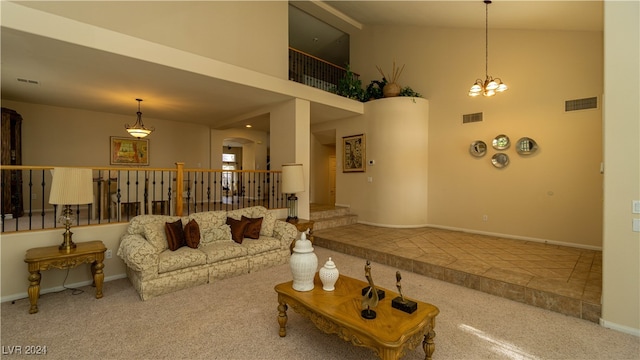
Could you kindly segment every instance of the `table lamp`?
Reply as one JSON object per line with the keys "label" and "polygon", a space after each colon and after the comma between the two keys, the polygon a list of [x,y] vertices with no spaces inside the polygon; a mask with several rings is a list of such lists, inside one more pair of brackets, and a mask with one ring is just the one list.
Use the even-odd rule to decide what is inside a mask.
{"label": "table lamp", "polygon": [[52,181],[49,199],[49,203],[55,205],[64,205],[64,210],[58,221],[65,224],[66,230],[63,234],[63,241],[59,248],[61,250],[69,251],[76,248],[76,244],[72,242],[72,233],[70,229],[74,216],[70,205],[76,205],[89,204],[93,203],[93,181],[91,169],[69,168],[54,168]]}
{"label": "table lamp", "polygon": [[296,193],[304,191],[304,181],[302,164],[282,164],[282,186],[281,191],[285,194],[289,194],[287,200],[288,214],[287,221],[294,220],[298,220],[297,213],[297,200]]}

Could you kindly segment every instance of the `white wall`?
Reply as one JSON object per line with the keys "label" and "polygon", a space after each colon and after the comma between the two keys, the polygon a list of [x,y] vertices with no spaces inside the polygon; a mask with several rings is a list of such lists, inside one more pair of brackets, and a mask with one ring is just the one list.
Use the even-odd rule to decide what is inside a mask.
{"label": "white wall", "polygon": [[[428,121],[429,101],[419,98],[398,97],[365,102],[365,115],[341,122],[336,134],[338,139],[336,149],[339,156],[336,177],[338,192],[337,203],[350,206],[352,213],[357,214],[359,222],[382,226],[414,227],[427,225],[428,153]],[[342,172],[343,154],[343,146],[342,137],[364,134],[366,155],[365,172]],[[369,165],[367,160],[374,160],[376,165]]]}
{"label": "white wall", "polygon": [[[365,86],[372,79],[380,79],[375,65],[390,73],[394,59],[397,66],[406,65],[399,81],[402,86],[410,86],[429,100],[429,135],[428,222],[436,226],[568,244],[598,249],[602,247],[602,176],[599,171],[602,158],[602,134],[601,109],[564,113],[564,100],[595,96],[601,100],[603,89],[603,57],[602,32],[490,30],[489,74],[502,78],[511,89],[492,98],[469,98],[467,93],[475,78],[484,77],[484,31],[465,29],[438,29],[407,27],[369,27],[352,35],[352,68],[361,75]],[[497,134],[507,134],[514,143],[521,137],[531,137],[539,143],[539,152],[526,158],[517,154],[513,145],[506,152],[511,158],[511,164],[500,170],[492,166],[490,160],[495,151],[480,159],[472,157],[467,150],[473,140],[482,140],[489,144]],[[357,188],[339,186],[337,203],[346,203],[345,194],[351,197],[364,196]],[[462,114],[484,112],[484,122],[462,125]],[[402,126],[402,119],[397,119],[398,126]],[[482,221],[485,214],[489,221]]]}
{"label": "white wall", "polygon": [[[110,166],[110,136],[129,137],[123,124],[136,122],[135,103],[132,104],[132,115],[128,116],[12,101],[3,99],[2,106],[15,110],[22,116],[22,157],[24,165],[41,166]],[[207,167],[209,163],[209,137],[208,128],[202,125],[154,119],[144,117],[145,125],[155,127],[155,131],[149,136],[149,166],[174,168],[176,162],[185,162],[185,167]]]}
{"label": "white wall", "polygon": [[30,7],[73,19],[214,59],[284,79],[288,78],[287,48],[288,44],[288,3],[284,1],[134,1],[127,2],[99,1],[70,2],[60,1],[28,2],[20,4]]}
{"label": "white wall", "polygon": [[[52,229],[54,230],[28,231],[2,234],[0,245],[0,268],[2,276],[1,281],[2,285],[1,292],[1,302],[27,297],[27,290],[29,286],[27,265],[24,261],[24,256],[27,250],[31,248],[58,245],[62,244],[64,228]],[[104,270],[105,281],[126,277],[124,262],[116,255],[121,236],[126,230],[128,224],[124,223],[96,226],[72,226],[73,241],[77,243],[97,240],[101,240],[108,249],[112,250],[113,258],[104,260]],[[53,269],[41,272],[41,294],[53,290],[60,290],[66,275],[66,270]],[[83,264],[69,271],[68,277],[64,283],[65,286],[84,285],[91,284],[92,279],[89,264]],[[108,301],[109,290],[108,285],[104,286],[105,301]],[[27,306],[25,313],[29,310]]]}
{"label": "white wall", "polygon": [[640,233],[632,231],[632,219],[640,219],[640,214],[631,214],[631,205],[633,200],[640,200],[640,109],[638,103],[640,96],[640,3],[633,1],[622,2],[614,1],[605,1],[605,65],[604,148],[605,171],[604,202],[603,300],[602,325],[640,336]]}

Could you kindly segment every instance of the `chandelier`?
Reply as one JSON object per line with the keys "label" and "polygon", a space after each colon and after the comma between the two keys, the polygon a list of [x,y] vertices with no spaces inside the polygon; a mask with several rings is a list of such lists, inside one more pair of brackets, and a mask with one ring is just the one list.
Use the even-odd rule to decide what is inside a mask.
{"label": "chandelier", "polygon": [[470,89],[468,95],[474,97],[481,94],[485,96],[492,96],[496,94],[496,92],[502,92],[508,89],[507,85],[502,82],[500,78],[494,78],[488,75],[488,6],[491,2],[491,0],[484,0],[485,6],[485,80],[477,79]]}
{"label": "chandelier", "polygon": [[135,123],[132,127],[128,124],[125,125],[125,128],[130,135],[137,138],[143,138],[150,134],[155,129],[153,128],[146,129],[144,125],[142,119],[142,114],[140,110],[140,102],[144,100],[141,99],[135,99],[138,101],[138,105],[137,118]]}

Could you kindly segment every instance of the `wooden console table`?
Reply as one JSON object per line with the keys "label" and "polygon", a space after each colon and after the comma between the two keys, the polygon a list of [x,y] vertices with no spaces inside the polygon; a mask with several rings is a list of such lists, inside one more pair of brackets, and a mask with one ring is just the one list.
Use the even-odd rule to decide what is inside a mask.
{"label": "wooden console table", "polygon": [[96,298],[99,299],[103,297],[102,288],[104,277],[103,268],[104,252],[107,250],[102,241],[90,241],[92,242],[76,243],[77,247],[69,251],[60,250],[58,245],[54,246],[34,248],[27,250],[24,261],[28,264],[28,270],[30,274],[28,278],[30,283],[28,290],[30,305],[29,313],[33,314],[38,312],[37,302],[39,297],[41,276],[40,271],[48,270],[52,268],[63,269],[73,268],[83,263],[87,263],[91,264],[91,270],[93,278],[93,284],[96,288]]}

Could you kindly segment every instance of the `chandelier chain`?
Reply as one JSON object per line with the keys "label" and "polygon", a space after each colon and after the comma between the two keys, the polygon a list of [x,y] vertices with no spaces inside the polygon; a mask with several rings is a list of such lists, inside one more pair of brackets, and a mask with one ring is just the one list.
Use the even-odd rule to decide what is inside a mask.
{"label": "chandelier chain", "polygon": [[485,1],[485,75],[487,79],[488,77],[488,6],[491,1]]}

